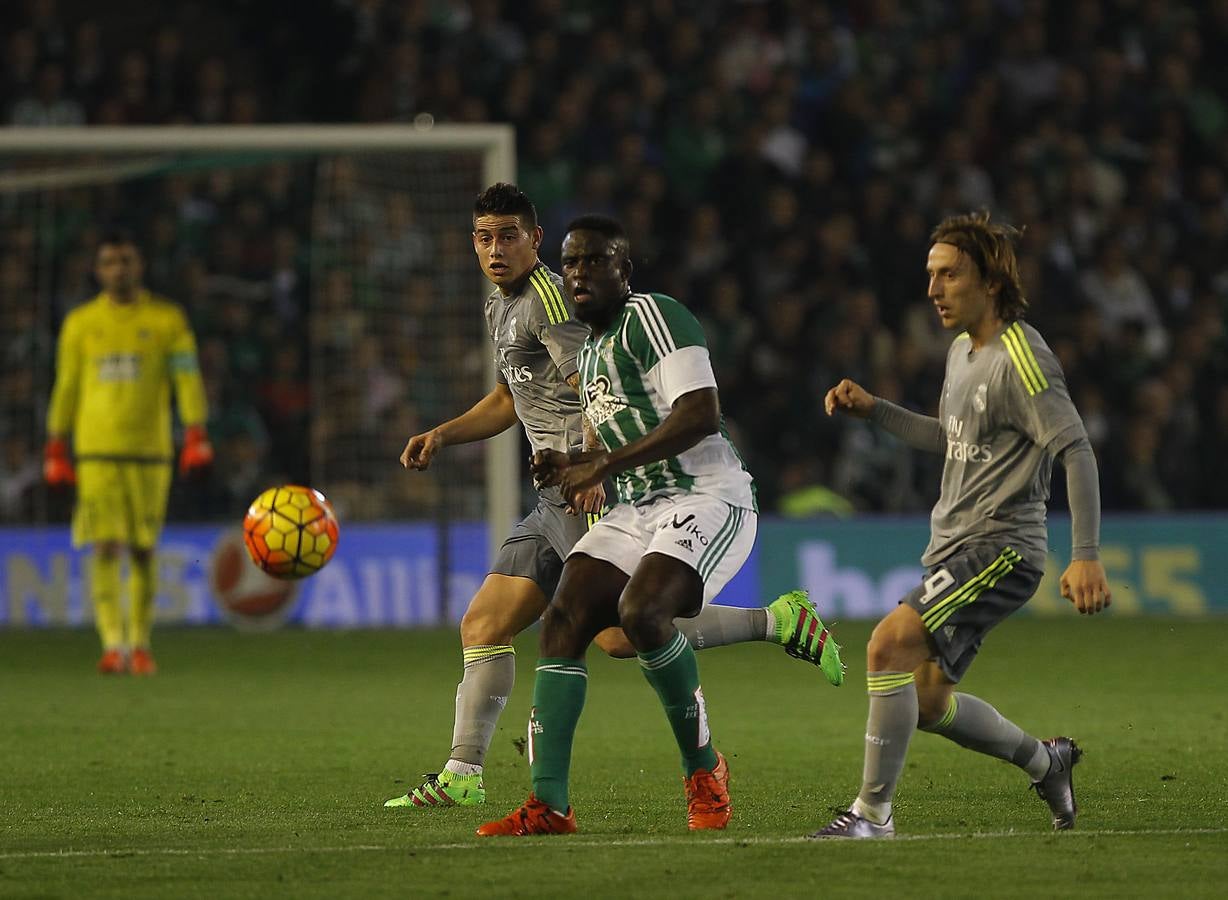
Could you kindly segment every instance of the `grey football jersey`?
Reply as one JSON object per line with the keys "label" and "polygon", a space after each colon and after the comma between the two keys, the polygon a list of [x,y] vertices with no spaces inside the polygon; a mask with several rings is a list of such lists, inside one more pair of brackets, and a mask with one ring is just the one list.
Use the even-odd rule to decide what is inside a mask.
{"label": "grey football jersey", "polygon": [[489,335],[493,346],[498,380],[508,385],[520,420],[533,450],[548,449],[567,451],[584,445],[579,397],[565,380],[577,372],[576,357],[590,330],[574,318],[574,311],[562,288],[562,279],[539,262],[519,293],[505,298],[497,288],[488,296],[484,310]]}
{"label": "grey football jersey", "polygon": [[1033,327],[1019,321],[1007,324],[996,338],[976,352],[966,334],[958,336],[949,351],[938,416],[947,438],[940,498],[933,509],[931,539],[921,562],[927,566],[938,563],[960,546],[982,540],[1013,547],[1028,563],[1043,569],[1046,555],[1046,503],[1049,495],[1053,455],[1086,434],[1081,418],[1071,401],[1058,360]]}

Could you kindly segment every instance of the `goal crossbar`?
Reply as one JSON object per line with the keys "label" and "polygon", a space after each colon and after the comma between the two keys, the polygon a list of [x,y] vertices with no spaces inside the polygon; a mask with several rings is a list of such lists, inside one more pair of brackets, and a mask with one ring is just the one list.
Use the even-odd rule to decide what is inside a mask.
{"label": "goal crossbar", "polygon": [[[505,124],[375,125],[333,125],[287,124],[283,125],[147,126],[0,129],[0,157],[98,155],[134,153],[194,153],[258,151],[311,153],[424,151],[429,152],[481,152],[483,183],[515,180],[515,136],[513,127]],[[520,464],[518,435],[513,428],[486,442],[487,518],[491,556],[519,515]],[[495,372],[493,354],[486,352],[487,382],[493,384]]]}

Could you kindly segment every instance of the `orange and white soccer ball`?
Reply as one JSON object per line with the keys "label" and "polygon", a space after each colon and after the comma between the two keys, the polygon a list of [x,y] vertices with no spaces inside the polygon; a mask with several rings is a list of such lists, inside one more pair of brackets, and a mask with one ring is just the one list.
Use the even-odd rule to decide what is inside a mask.
{"label": "orange and white soccer ball", "polygon": [[314,574],[328,562],[334,554],[339,538],[339,525],[331,505],[322,493],[309,487],[297,485],[285,485],[266,489],[249,506],[243,524],[245,546],[253,562],[270,575],[283,579],[298,579]]}

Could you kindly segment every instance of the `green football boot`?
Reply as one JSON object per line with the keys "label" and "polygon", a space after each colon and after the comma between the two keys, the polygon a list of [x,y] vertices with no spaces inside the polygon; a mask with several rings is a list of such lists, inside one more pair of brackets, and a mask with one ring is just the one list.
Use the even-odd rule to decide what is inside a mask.
{"label": "green football boot", "polygon": [[776,642],[781,644],[789,655],[819,666],[828,681],[835,686],[842,685],[844,678],[844,667],[840,655],[840,647],[820,618],[806,591],[798,589],[784,593],[767,607],[776,622]]}
{"label": "green football boot", "polygon": [[408,793],[391,799],[385,802],[384,806],[388,808],[413,807],[472,806],[483,804],[485,800],[485,791],[481,774],[459,775],[445,770],[441,773],[424,775],[424,782]]}

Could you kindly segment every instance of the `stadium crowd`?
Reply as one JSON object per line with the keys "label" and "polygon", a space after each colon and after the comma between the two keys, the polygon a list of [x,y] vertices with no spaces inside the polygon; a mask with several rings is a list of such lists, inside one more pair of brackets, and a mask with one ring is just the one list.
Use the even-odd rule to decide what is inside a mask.
{"label": "stadium crowd", "polygon": [[[564,223],[580,211],[617,214],[632,233],[636,288],[676,295],[705,322],[727,417],[770,512],[925,511],[934,499],[937,466],[866,424],[822,415],[822,393],[845,375],[878,394],[932,414],[949,342],[924,296],[928,231],[945,214],[983,208],[1022,228],[1022,271],[1033,320],[1058,354],[1099,459],[1105,509],[1150,511],[1228,507],[1228,484],[1218,474],[1228,448],[1228,72],[1214,48],[1228,46],[1228,0],[1014,0],[708,3],[689,0],[467,0],[313,0],[284,17],[280,5],[243,0],[157,5],[115,0],[102,16],[96,5],[72,0],[25,0],[0,13],[7,41],[0,69],[0,104],[9,125],[409,121],[513,123],[517,128],[520,185],[536,201],[552,266]],[[324,310],[341,317],[364,274],[334,267],[330,285],[310,284],[313,228],[296,164],[279,164],[247,179],[208,173],[161,179],[138,222],[152,285],[187,305],[200,341],[220,459],[212,481],[177,494],[172,516],[219,515],[273,472],[304,478],[340,413],[316,401],[301,343],[284,337]],[[19,201],[0,193],[0,318],[3,341],[0,518],[27,522],[35,515],[42,408],[35,374],[51,365],[55,328],[66,307],[88,295],[91,244],[102,212],[123,216],[118,200],[98,189],[67,194],[49,225],[12,214]],[[423,375],[396,348],[403,335],[358,334],[371,383],[359,388],[366,428],[396,453],[411,428],[436,416]],[[402,209],[371,218],[369,239],[423,296],[432,254],[464,237],[415,232]],[[32,309],[31,292],[51,283],[57,301],[50,322]],[[34,243],[53,228],[55,271],[42,272]],[[368,483],[372,516],[402,511],[375,498],[388,488],[382,477]]]}

